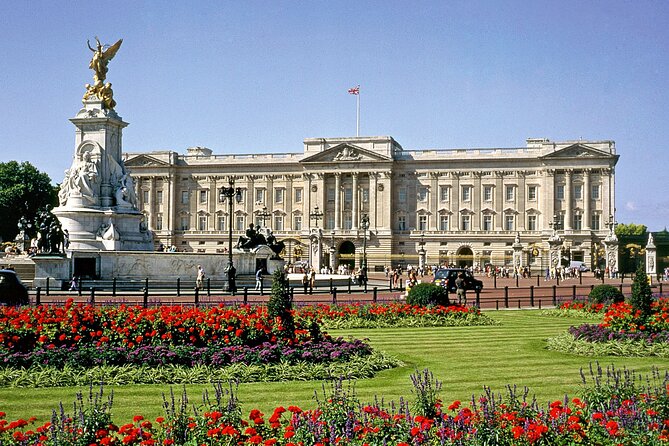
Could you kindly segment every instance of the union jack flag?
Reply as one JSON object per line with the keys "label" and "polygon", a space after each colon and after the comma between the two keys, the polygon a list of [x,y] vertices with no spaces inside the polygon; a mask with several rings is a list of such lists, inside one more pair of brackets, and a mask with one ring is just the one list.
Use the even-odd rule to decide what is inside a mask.
{"label": "union jack flag", "polygon": [[360,87],[358,86],[354,87],[353,87],[349,89],[348,88],[348,93],[354,95],[359,95]]}

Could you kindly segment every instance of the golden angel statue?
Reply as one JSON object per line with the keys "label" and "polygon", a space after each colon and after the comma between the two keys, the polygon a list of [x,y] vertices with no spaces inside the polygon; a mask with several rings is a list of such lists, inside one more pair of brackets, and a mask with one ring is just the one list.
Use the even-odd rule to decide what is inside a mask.
{"label": "golden angel statue", "polygon": [[83,97],[84,102],[95,96],[103,102],[103,107],[112,111],[116,104],[113,98],[113,92],[111,88],[111,83],[104,83],[108,69],[107,66],[109,62],[115,55],[121,46],[123,39],[119,39],[116,43],[110,46],[102,45],[96,36],[97,48],[93,49],[87,40],[88,48],[93,52],[93,56],[89,65],[90,68],[94,70],[94,85],[86,84],[86,92]]}
{"label": "golden angel statue", "polygon": [[110,60],[112,60],[122,44],[123,39],[120,39],[114,44],[105,48],[106,45],[102,45],[98,38],[96,37],[97,46],[96,49],[91,48],[90,41],[87,41],[89,49],[93,52],[93,56],[89,65],[89,68],[93,69],[95,73],[94,76],[94,85],[101,84],[106,78],[106,74],[108,70],[107,66]]}

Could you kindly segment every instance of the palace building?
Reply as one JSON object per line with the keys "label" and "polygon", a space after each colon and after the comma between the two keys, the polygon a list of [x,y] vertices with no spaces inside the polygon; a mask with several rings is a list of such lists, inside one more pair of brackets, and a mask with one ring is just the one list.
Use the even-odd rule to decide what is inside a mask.
{"label": "palace building", "polygon": [[[157,243],[191,252],[227,253],[231,223],[234,243],[251,223],[270,228],[285,245],[283,256],[288,262],[313,261],[317,238],[319,261],[325,264],[347,263],[360,267],[364,250],[370,270],[399,265],[418,264],[419,252],[424,251],[427,264],[505,265],[513,262],[514,250],[522,255],[522,264],[541,271],[548,266],[549,238],[558,235],[563,241],[561,253],[564,259],[583,261],[592,268],[605,262],[602,241],[607,235],[615,212],[615,166],[618,160],[614,141],[572,141],[556,142],[545,139],[528,139],[524,148],[405,150],[391,137],[305,138],[302,153],[216,155],[204,147],[189,147],[186,154],[164,151],[124,154],[124,162],[136,182],[138,206]],[[242,196],[231,205],[219,191],[232,180]],[[369,227],[366,231],[361,224],[364,214],[368,217]]]}

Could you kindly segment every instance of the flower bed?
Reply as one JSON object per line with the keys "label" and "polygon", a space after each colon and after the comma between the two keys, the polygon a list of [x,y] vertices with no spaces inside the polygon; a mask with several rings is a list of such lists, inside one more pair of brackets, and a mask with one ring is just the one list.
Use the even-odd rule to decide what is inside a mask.
{"label": "flower bed", "polygon": [[548,349],[584,355],[649,356],[669,357],[669,298],[660,298],[651,303],[651,314],[644,318],[640,310],[635,309],[631,304],[624,302],[613,304],[607,307],[600,325],[586,324],[577,327],[571,327],[568,333],[548,340]]}
{"label": "flower bed", "polygon": [[[290,334],[282,325],[282,319],[270,317],[266,307],[243,306],[238,308],[217,307],[204,309],[180,307],[161,307],[148,309],[128,306],[98,308],[69,301],[63,307],[45,306],[25,308],[0,308],[0,384],[13,386],[78,385],[92,382],[146,383],[164,382],[198,383],[217,378],[227,379],[230,370],[237,370],[241,376],[260,380],[291,379],[285,370],[293,369],[294,379],[309,379],[306,373],[312,373],[315,380],[330,377],[335,373],[361,377],[370,376],[369,372],[396,366],[400,361],[373,353],[371,348],[365,341],[334,338],[322,332],[317,324],[310,323],[307,330],[298,321]],[[30,379],[33,372],[43,377],[38,380]],[[195,368],[206,373],[187,372]],[[151,373],[141,373],[152,369],[157,369]]]}
{"label": "flower bed", "polygon": [[485,315],[477,307],[449,306],[420,306],[403,303],[393,303],[389,304],[353,304],[333,306],[329,305],[320,305],[301,308],[295,312],[295,319],[302,321],[304,326],[308,326],[312,320],[327,329],[375,328],[394,327],[411,327],[485,325],[492,325],[497,324],[494,320]]}
{"label": "flower bed", "polygon": [[594,385],[586,388],[583,397],[558,401],[542,406],[511,390],[506,398],[488,391],[466,404],[456,401],[444,406],[434,392],[440,389],[428,374],[413,376],[417,402],[412,407],[405,401],[395,404],[361,404],[351,389],[344,389],[341,381],[334,382],[330,391],[319,398],[315,409],[305,410],[295,406],[277,407],[268,415],[254,409],[244,416],[233,392],[216,387],[214,401],[205,396],[203,404],[192,411],[183,395],[181,403],[167,397],[166,415],[151,421],[137,414],[132,422],[118,426],[112,420],[111,403],[91,394],[86,405],[79,396],[74,415],[54,415],[52,421],[36,427],[33,419],[10,421],[0,411],[0,445],[36,444],[41,445],[69,444],[96,445],[124,444],[129,445],[221,445],[246,444],[296,446],[363,445],[553,445],[589,444],[606,445],[639,444],[666,444],[669,440],[669,379],[648,378],[650,385],[638,386],[634,373],[618,372],[608,369],[605,377],[599,369],[594,375]]}
{"label": "flower bed", "polygon": [[545,310],[543,310],[541,314],[546,316],[567,317],[574,317],[598,320],[602,317],[608,307],[603,304],[592,303],[580,301],[568,301],[560,304],[557,308]]}

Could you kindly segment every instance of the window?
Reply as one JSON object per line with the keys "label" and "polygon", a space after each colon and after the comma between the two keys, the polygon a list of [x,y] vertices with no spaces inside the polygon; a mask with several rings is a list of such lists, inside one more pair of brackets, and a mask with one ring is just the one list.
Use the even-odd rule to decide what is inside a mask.
{"label": "window", "polygon": [[261,188],[256,188],[255,191],[255,202],[258,203],[264,203],[265,201],[265,189]]}
{"label": "window", "polygon": [[182,216],[180,219],[180,230],[184,231],[188,230],[189,226],[189,218],[186,216]]}
{"label": "window", "polygon": [[343,229],[347,229],[348,230],[352,229],[352,216],[350,212],[347,212],[343,214]]}
{"label": "window", "polygon": [[364,203],[368,203],[369,201],[369,188],[362,188],[361,193],[362,191],[362,202]]}
{"label": "window", "polygon": [[582,185],[575,185],[574,188],[574,199],[578,200],[582,199]]}
{"label": "window", "polygon": [[485,231],[491,231],[492,229],[492,215],[485,215],[483,216],[482,229]]}
{"label": "window", "polygon": [[344,190],[344,202],[346,203],[350,203],[352,202],[353,192],[351,187],[345,187]]}
{"label": "window", "polygon": [[225,216],[218,216],[217,221],[217,230],[220,231],[225,231],[227,228],[226,224],[226,220]]}
{"label": "window", "polygon": [[143,196],[143,203],[145,204],[149,204],[149,192],[148,190],[144,190],[143,193],[142,198]]}
{"label": "window", "polygon": [[302,202],[303,190],[302,188],[295,188],[294,191],[294,200],[296,203],[300,203]]}
{"label": "window", "polygon": [[404,216],[398,216],[398,230],[402,231],[406,230],[406,217]]}
{"label": "window", "polygon": [[529,186],[528,189],[528,200],[535,201],[537,198],[537,186]]}
{"label": "window", "polygon": [[506,186],[505,189],[505,197],[506,201],[512,201],[514,200],[514,196],[515,186]]}
{"label": "window", "polygon": [[274,226],[273,230],[278,231],[283,231],[283,220],[284,220],[282,215],[275,215],[274,218]]}
{"label": "window", "polygon": [[483,193],[483,200],[487,202],[491,202],[492,201],[492,197],[493,187],[491,186],[484,186]]}
{"label": "window", "polygon": [[564,185],[557,185],[555,191],[555,198],[558,200],[564,200]]}
{"label": "window", "polygon": [[599,200],[600,198],[600,186],[598,185],[592,185],[591,188],[591,199],[594,200]]}
{"label": "window", "polygon": [[470,215],[462,215],[461,218],[461,230],[465,231],[469,231],[470,229]]}
{"label": "window", "polygon": [[513,215],[505,215],[505,229],[506,231],[510,231],[514,230],[515,222],[515,216]]}
{"label": "window", "polygon": [[199,193],[199,203],[201,204],[205,204],[207,201],[207,191],[205,190],[200,190]]}
{"label": "window", "polygon": [[327,200],[330,202],[334,202],[335,200],[335,188],[333,187],[328,187],[327,190]]}
{"label": "window", "polygon": [[302,228],[302,216],[300,215],[295,215],[293,218],[293,230],[295,230],[300,231]]}
{"label": "window", "polygon": [[163,219],[162,214],[157,214],[156,219],[156,224],[155,228],[158,232],[159,231],[163,229]]}
{"label": "window", "polygon": [[440,189],[440,201],[445,202],[449,201],[449,187],[447,186],[440,186],[439,191]]}
{"label": "window", "polygon": [[573,219],[573,229],[576,230],[581,230],[582,228],[582,215],[580,214],[574,214]]}
{"label": "window", "polygon": [[244,203],[246,200],[247,193],[247,189],[245,188],[240,188],[240,191],[241,199],[240,203]]}
{"label": "window", "polygon": [[428,194],[428,190],[427,187],[424,187],[422,186],[418,188],[418,193],[417,198],[418,196],[418,201],[423,202],[427,201]]}
{"label": "window", "polygon": [[274,202],[277,203],[283,203],[285,190],[284,188],[276,188],[275,191],[275,195]]}
{"label": "window", "polygon": [[264,227],[263,220],[259,215],[256,215],[255,218],[255,225],[259,227]]}
{"label": "window", "polygon": [[236,229],[237,231],[241,231],[245,230],[245,220],[244,216],[237,216],[236,219]]}
{"label": "window", "polygon": [[334,213],[330,212],[326,214],[324,223],[326,229],[334,229],[335,223],[335,218]]}
{"label": "window", "polygon": [[400,187],[398,190],[398,199],[400,203],[406,203],[407,199],[407,188],[405,187]]}
{"label": "window", "polygon": [[427,230],[427,215],[419,215],[418,228],[418,230],[423,231]]}
{"label": "window", "polygon": [[471,186],[463,186],[462,189],[462,201],[467,202],[469,202],[471,199]]}
{"label": "window", "polygon": [[188,204],[189,202],[189,191],[181,191],[181,203],[184,204]]}
{"label": "window", "polygon": [[156,204],[158,205],[162,205],[163,201],[163,192],[162,190],[158,190],[157,192],[156,190]]}
{"label": "window", "polygon": [[447,215],[441,215],[440,218],[440,228],[438,228],[442,231],[446,231],[449,230],[449,216]]}
{"label": "window", "polygon": [[201,231],[205,231],[207,228],[207,217],[203,215],[200,215],[198,219],[198,230]]}
{"label": "window", "polygon": [[537,216],[535,215],[529,215],[528,218],[527,224],[527,228],[528,230],[533,231],[537,230]]}
{"label": "window", "polygon": [[599,214],[596,213],[591,215],[591,229],[594,230],[599,230],[600,228],[600,214]]}

